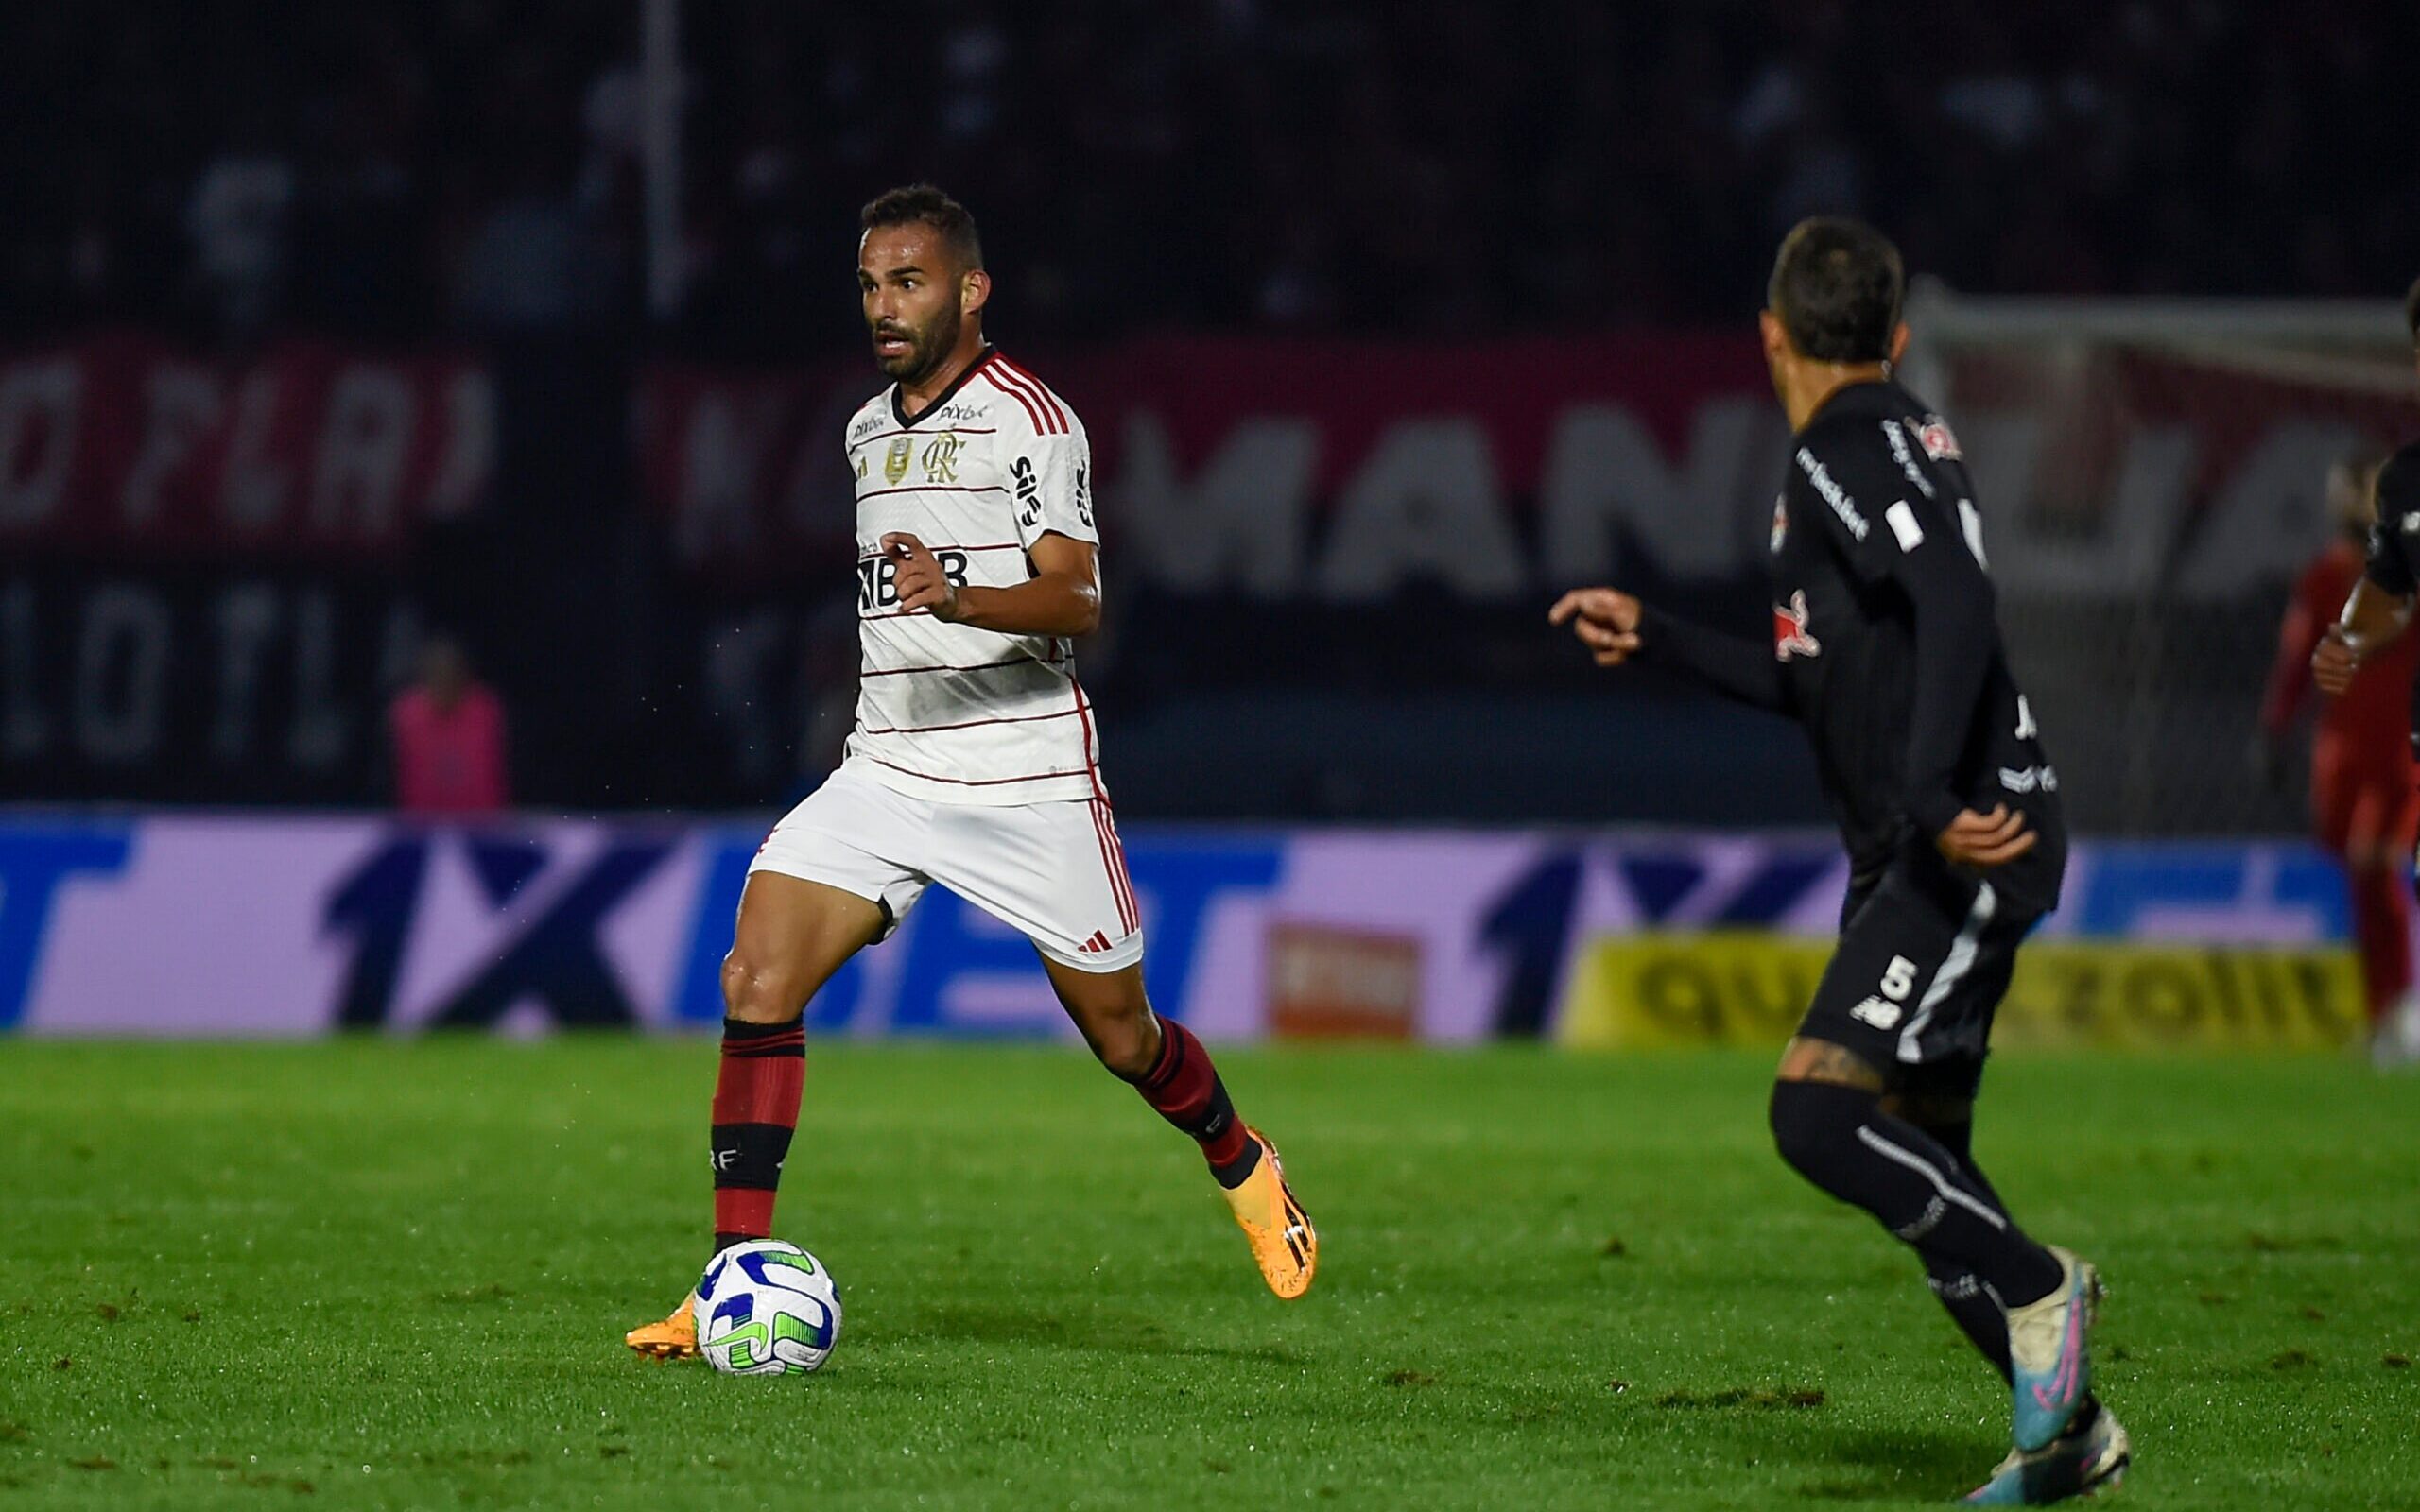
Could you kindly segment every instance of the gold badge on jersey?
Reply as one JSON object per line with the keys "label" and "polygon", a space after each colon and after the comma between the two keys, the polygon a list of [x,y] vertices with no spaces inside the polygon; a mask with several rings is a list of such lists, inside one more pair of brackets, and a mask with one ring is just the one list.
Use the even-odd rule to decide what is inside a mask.
{"label": "gold badge on jersey", "polygon": [[904,478],[909,465],[911,447],[910,438],[903,435],[893,439],[886,455],[884,469],[886,482],[895,486]]}
{"label": "gold badge on jersey", "polygon": [[936,484],[948,484],[957,482],[954,462],[962,443],[954,432],[944,432],[926,445],[921,457],[926,482]]}

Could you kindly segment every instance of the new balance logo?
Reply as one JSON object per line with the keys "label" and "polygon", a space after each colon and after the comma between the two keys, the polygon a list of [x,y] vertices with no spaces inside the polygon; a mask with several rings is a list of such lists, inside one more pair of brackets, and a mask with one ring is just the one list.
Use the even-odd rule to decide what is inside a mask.
{"label": "new balance logo", "polygon": [[1113,948],[1112,943],[1102,932],[1097,931],[1090,937],[1079,947],[1079,952],[1085,954],[1096,954],[1107,952]]}
{"label": "new balance logo", "polygon": [[1887,1032],[1896,1027],[1903,1014],[1900,1005],[1887,1002],[1877,996],[1869,996],[1850,1010],[1850,1016],[1877,1029]]}

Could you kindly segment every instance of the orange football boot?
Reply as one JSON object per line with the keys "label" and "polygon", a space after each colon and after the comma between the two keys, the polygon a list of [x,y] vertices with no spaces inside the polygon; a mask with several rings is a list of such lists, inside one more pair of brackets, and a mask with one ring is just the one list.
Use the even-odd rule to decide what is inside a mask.
{"label": "orange football boot", "polygon": [[627,1332],[625,1341],[629,1348],[641,1354],[666,1361],[695,1358],[699,1356],[693,1293],[665,1320],[641,1326]]}
{"label": "orange football boot", "polygon": [[1246,1132],[1259,1146],[1262,1157],[1245,1181],[1223,1194],[1245,1234],[1267,1284],[1281,1298],[1290,1300],[1302,1297],[1311,1286],[1317,1267],[1318,1233],[1287,1183],[1276,1148],[1265,1136],[1248,1126]]}

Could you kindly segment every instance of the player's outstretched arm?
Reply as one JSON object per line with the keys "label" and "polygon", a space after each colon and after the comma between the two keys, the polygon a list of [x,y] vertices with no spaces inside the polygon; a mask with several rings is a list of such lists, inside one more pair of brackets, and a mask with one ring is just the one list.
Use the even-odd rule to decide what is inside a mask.
{"label": "player's outstretched arm", "polygon": [[2322,691],[2333,696],[2343,693],[2365,659],[2402,636],[2412,614],[2413,597],[2392,593],[2368,576],[2358,581],[2338,621],[2327,628],[2310,657],[2311,677]]}
{"label": "player's outstretched arm", "polygon": [[926,610],[942,620],[1002,633],[1077,637],[1088,634],[1098,625],[1101,604],[1096,546],[1053,531],[1036,538],[1028,554],[1034,576],[1026,582],[1002,589],[955,583],[929,549],[914,535],[896,531],[883,536],[880,547],[895,561],[894,585],[902,610]]}
{"label": "player's outstretched arm", "polygon": [[1772,713],[1789,714],[1792,711],[1788,683],[1779,662],[1765,644],[1715,631],[1662,612],[1617,590],[1601,587],[1569,591],[1548,610],[1551,625],[1568,625],[1600,666],[1617,666],[1634,659],[1685,672],[1724,696]]}

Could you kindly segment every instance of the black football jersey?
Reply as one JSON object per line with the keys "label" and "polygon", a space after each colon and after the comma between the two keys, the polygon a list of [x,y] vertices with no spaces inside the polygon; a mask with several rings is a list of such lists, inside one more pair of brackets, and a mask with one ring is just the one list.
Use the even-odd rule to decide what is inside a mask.
{"label": "black football jersey", "polygon": [[1961,809],[2020,808],[2041,837],[2031,853],[1990,873],[1996,889],[2012,902],[2045,910],[2055,905],[2066,849],[2056,771],[2046,753],[2031,707],[2012,675],[1996,619],[1975,490],[1953,433],[1943,419],[1896,384],[1877,381],[1839,390],[1797,437],[1771,530],[1772,639],[1788,708],[1804,725],[1816,753],[1823,786],[1859,876],[1875,875],[1906,847],[1927,848]]}

